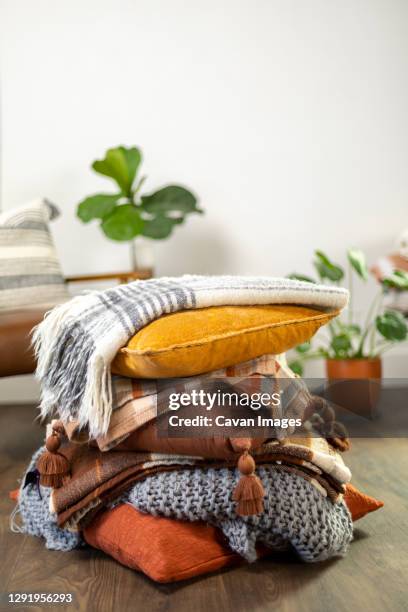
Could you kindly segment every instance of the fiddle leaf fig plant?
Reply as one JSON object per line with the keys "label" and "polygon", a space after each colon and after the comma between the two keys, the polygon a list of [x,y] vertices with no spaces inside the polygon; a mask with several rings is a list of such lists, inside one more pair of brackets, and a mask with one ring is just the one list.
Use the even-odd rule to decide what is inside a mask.
{"label": "fiddle leaf fig plant", "polygon": [[[362,359],[379,357],[384,352],[399,342],[406,340],[408,336],[408,325],[403,315],[399,312],[391,310],[383,310],[382,303],[382,298],[387,289],[408,290],[408,273],[397,270],[382,280],[380,291],[373,301],[368,311],[364,325],[360,325],[354,320],[353,299],[353,277],[356,276],[365,283],[369,277],[365,254],[360,250],[350,248],[347,252],[348,270],[347,274],[350,300],[346,318],[340,316],[330,322],[327,328],[328,335],[318,347],[314,348],[312,342],[303,343],[295,348],[296,356],[289,364],[295,373],[302,375],[305,362],[309,360],[318,358],[335,359]],[[317,280],[303,274],[292,273],[289,278],[300,280],[313,283],[319,282],[323,283],[327,282],[339,284],[346,276],[344,269],[339,265],[333,262],[321,251],[315,251],[313,263],[317,274]]]}
{"label": "fiddle leaf fig plant", "polygon": [[79,203],[77,209],[77,215],[85,224],[95,219],[99,220],[101,229],[108,238],[117,241],[130,241],[140,235],[156,240],[168,238],[176,225],[180,225],[190,213],[204,213],[197,205],[197,200],[191,191],[180,185],[169,185],[149,194],[141,195],[140,191],[146,176],[137,177],[142,160],[142,154],[139,148],[119,146],[106,151],[104,159],[93,161],[92,170],[113,180],[117,188],[116,193],[100,193],[89,196]]}

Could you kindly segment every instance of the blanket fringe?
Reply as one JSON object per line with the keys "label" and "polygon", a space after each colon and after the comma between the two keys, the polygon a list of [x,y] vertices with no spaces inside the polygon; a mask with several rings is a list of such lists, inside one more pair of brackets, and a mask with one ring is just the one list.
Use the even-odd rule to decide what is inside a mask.
{"label": "blanket fringe", "polygon": [[347,303],[348,293],[345,289],[315,285],[294,280],[262,277],[212,277],[188,276],[180,278],[168,278],[138,281],[102,292],[98,291],[75,297],[51,310],[33,331],[32,342],[37,360],[36,376],[41,381],[42,389],[41,414],[43,418],[52,416],[57,412],[62,420],[67,420],[71,417],[77,418],[81,426],[89,425],[91,436],[104,435],[108,429],[112,408],[112,390],[110,364],[116,353],[138,329],[167,312],[218,305],[286,303],[299,303],[320,306],[330,311],[341,309]]}
{"label": "blanket fringe", "polygon": [[32,344],[35,354],[37,363],[36,376],[40,379],[45,376],[56,346],[59,341],[59,336],[63,328],[69,320],[73,320],[72,315],[72,310],[81,300],[81,296],[77,296],[69,301],[55,307],[46,313],[42,322],[33,328],[32,333]]}
{"label": "blanket fringe", "polygon": [[19,505],[19,501],[18,500],[10,515],[9,523],[10,525],[10,530],[14,533],[24,533],[24,528],[23,526],[18,524],[16,520],[18,516],[22,517],[21,516]]}
{"label": "blanket fringe", "polygon": [[91,374],[89,377],[89,383],[86,388],[82,404],[78,413],[78,419],[80,426],[88,425],[91,436],[96,437],[100,435],[105,435],[108,430],[112,412],[112,382],[110,369],[105,363],[102,356],[98,355],[94,357],[89,365],[89,370]]}

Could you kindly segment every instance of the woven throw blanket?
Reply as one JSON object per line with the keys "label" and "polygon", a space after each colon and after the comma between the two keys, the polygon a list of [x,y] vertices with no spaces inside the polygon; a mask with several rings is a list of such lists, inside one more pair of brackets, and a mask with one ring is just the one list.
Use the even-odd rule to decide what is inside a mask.
{"label": "woven throw blanket", "polygon": [[[283,362],[283,358],[275,355],[265,355],[249,361],[201,375],[182,379],[173,379],[173,387],[167,386],[167,392],[190,393],[192,389],[202,388],[213,379],[222,379],[228,376],[228,383],[232,391],[242,392],[240,385],[242,381],[246,392],[256,393],[263,390],[262,380],[268,378],[271,382],[272,392],[283,392],[284,411],[271,405],[270,410],[270,417],[302,418],[306,416],[306,411],[312,400],[306,385],[302,380],[296,377],[287,365]],[[157,417],[157,382],[153,380],[112,376],[112,414],[106,434],[97,437],[96,441],[100,450],[107,451],[117,446],[133,433]],[[65,430],[70,440],[81,443],[87,443],[90,439],[89,431],[81,427],[79,421],[71,417],[69,421],[64,423]],[[294,432],[294,427],[281,431],[281,437]],[[248,377],[253,381],[249,390]]]}
{"label": "woven throw blanket", "polygon": [[[198,467],[231,467],[235,468],[239,454],[221,460],[161,453],[150,453],[127,451],[113,451],[105,453],[96,448],[70,443],[60,450],[69,460],[71,467],[71,477],[61,488],[53,490],[51,497],[51,509],[58,514],[58,526],[68,525],[73,528],[88,521],[98,511],[131,487],[137,481],[142,480],[155,473],[166,471],[178,471],[182,466],[191,469]],[[278,443],[268,443],[259,448],[254,455],[257,465],[281,463],[285,470],[297,474],[312,484],[321,496],[326,496],[333,502],[339,501],[344,490],[344,484],[350,480],[351,476],[350,470],[345,466],[340,453],[330,447],[326,440],[312,437],[299,444],[297,438],[293,444],[288,440],[283,445]],[[233,489],[229,492],[231,500]]]}
{"label": "woven throw blanket", "polygon": [[[276,550],[284,550],[289,542],[305,561],[316,561],[345,552],[352,533],[351,517],[343,504],[333,505],[319,495],[315,488],[298,476],[286,472],[279,468],[265,467],[260,473],[264,486],[268,487],[267,512],[263,517],[253,518],[236,516],[233,505],[224,488],[237,481],[238,475],[234,470],[196,470],[192,472],[178,472],[171,475],[176,481],[175,487],[168,480],[166,486],[152,477],[143,483],[133,485],[127,494],[116,500],[114,504],[128,502],[145,511],[153,514],[198,521],[198,514],[222,529],[232,549],[251,561],[256,559],[255,542],[262,542]],[[58,527],[56,515],[50,512],[50,488],[30,486],[20,488],[18,506],[22,524],[17,530],[45,539],[46,547],[53,550],[68,551],[83,545],[81,533]],[[28,471],[33,470],[42,448],[32,458]],[[192,483],[199,486],[202,502],[190,488]]]}
{"label": "woven throw blanket", "polygon": [[136,332],[163,314],[188,309],[222,305],[251,305],[279,303],[300,304],[319,307],[333,311],[345,307],[349,293],[344,289],[285,279],[263,278],[186,276],[178,278],[166,278],[135,282],[104,291],[77,297],[51,311],[41,324],[37,327],[33,337],[37,360],[37,376],[42,384],[41,414],[44,418],[59,410],[65,410],[64,421],[73,415],[83,427],[87,425],[93,438],[105,434],[108,430],[112,409],[112,389],[110,365],[117,352]]}
{"label": "woven throw blanket", "polygon": [[309,483],[299,476],[285,471],[278,466],[265,466],[259,468],[258,472],[266,492],[264,513],[257,517],[238,517],[235,511],[235,504],[231,501],[230,492],[236,484],[239,477],[239,470],[219,469],[197,469],[158,474],[134,485],[124,500],[135,506],[138,510],[154,515],[190,521],[206,521],[220,528],[227,538],[230,547],[249,561],[253,561],[257,558],[255,546],[258,541],[273,549],[282,549],[288,542],[303,560],[309,562],[322,561],[338,555],[344,555],[352,538],[353,530],[351,515],[344,502],[333,504],[325,498]]}
{"label": "woven throw blanket", "polygon": [[351,471],[345,464],[341,453],[330,444],[325,438],[310,433],[301,438],[296,436],[287,438],[281,441],[272,440],[265,443],[258,449],[252,451],[256,462],[261,462],[267,457],[269,461],[275,456],[275,461],[283,461],[287,463],[297,462],[301,465],[308,467],[316,473],[329,477],[333,482],[342,485],[351,481]]}
{"label": "woven throw blanket", "polygon": [[136,481],[156,472],[188,466],[208,465],[205,461],[198,457],[179,456],[154,453],[130,452],[119,452],[103,453],[96,448],[91,448],[85,445],[68,444],[59,450],[69,461],[71,468],[71,476],[61,488],[52,490],[50,505],[51,510],[57,514],[57,521],[59,526],[69,526],[74,527],[82,521],[83,522],[126,490]]}
{"label": "woven throw blanket", "polygon": [[[80,533],[62,529],[58,527],[56,515],[50,512],[50,498],[52,490],[47,487],[31,485],[24,486],[25,478],[24,476],[19,492],[18,501],[18,509],[22,524],[20,527],[16,524],[12,525],[13,531],[20,531],[30,535],[44,538],[46,547],[51,550],[68,551],[83,545],[83,541]],[[44,449],[40,448],[33,456],[26,472],[34,471],[37,460]]]}

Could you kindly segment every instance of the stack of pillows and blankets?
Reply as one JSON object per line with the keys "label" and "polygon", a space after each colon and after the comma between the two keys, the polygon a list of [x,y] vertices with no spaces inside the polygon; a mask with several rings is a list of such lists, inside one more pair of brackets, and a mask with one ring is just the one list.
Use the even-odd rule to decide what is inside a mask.
{"label": "stack of pillows and blankets", "polygon": [[[163,437],[158,430],[157,380],[172,377],[179,393],[193,381],[196,388],[214,378],[268,380],[279,388],[295,377],[285,362],[284,352],[310,339],[319,327],[331,320],[347,305],[347,290],[286,279],[265,278],[185,276],[140,281],[76,297],[52,309],[34,332],[38,376],[42,386],[41,415],[49,421],[45,445],[35,453],[21,481],[11,528],[44,538],[47,549],[66,551],[87,546],[100,549],[127,567],[143,572],[157,582],[171,582],[186,579],[290,549],[304,562],[317,562],[345,554],[353,536],[353,521],[383,505],[350,485],[351,474],[342,457],[350,443],[336,423],[326,404],[310,395],[302,380],[291,400],[290,413],[302,417],[305,423],[301,436],[243,437]],[[325,433],[317,434],[322,423]]]}

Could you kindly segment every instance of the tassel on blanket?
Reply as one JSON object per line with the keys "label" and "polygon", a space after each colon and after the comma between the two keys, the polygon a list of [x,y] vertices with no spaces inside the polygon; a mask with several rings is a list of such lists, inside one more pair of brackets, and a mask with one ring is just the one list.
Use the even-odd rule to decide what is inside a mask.
{"label": "tassel on blanket", "polygon": [[313,395],[311,395],[309,404],[306,410],[306,416],[311,426],[335,448],[341,452],[345,452],[351,448],[351,443],[346,429],[343,424],[335,420],[335,411],[325,398]]}
{"label": "tassel on blanket", "polygon": [[233,493],[233,500],[238,502],[237,514],[244,516],[256,515],[262,513],[264,509],[263,500],[265,493],[262,483],[255,473],[255,461],[246,449],[238,461],[238,468],[242,475]]}
{"label": "tassel on blanket", "polygon": [[70,465],[68,459],[62,454],[58,452],[61,445],[61,438],[64,431],[63,425],[57,422],[53,425],[52,434],[46,438],[46,450],[39,458],[37,462],[37,468],[40,473],[40,484],[47,487],[58,488],[62,486],[66,477],[70,474]]}

